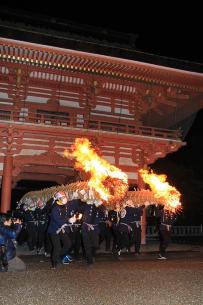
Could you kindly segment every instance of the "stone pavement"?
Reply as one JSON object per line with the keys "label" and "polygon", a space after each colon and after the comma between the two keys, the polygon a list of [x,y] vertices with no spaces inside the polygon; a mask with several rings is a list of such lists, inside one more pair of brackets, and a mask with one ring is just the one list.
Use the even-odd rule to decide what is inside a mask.
{"label": "stone pavement", "polygon": [[16,257],[9,261],[8,268],[8,272],[19,272],[24,271],[26,270],[26,266],[23,260],[21,259],[17,256]]}
{"label": "stone pavement", "polygon": [[[148,252],[143,252],[139,258],[123,254],[121,261],[115,261],[110,254],[106,255],[100,254],[91,268],[81,262],[76,261],[68,265],[61,265],[53,271],[50,267],[50,260],[40,255],[27,255],[22,257],[26,264],[27,268],[25,272],[11,272],[0,274],[0,305],[7,305],[79,305],[193,305],[203,305],[203,257],[202,253],[185,246],[179,245],[175,247],[171,245],[171,251],[169,254],[169,259],[165,261],[160,261],[156,259],[156,254],[151,253],[157,244],[144,246]],[[183,252],[186,250],[191,250],[191,252]],[[177,250],[174,254],[173,249]]]}

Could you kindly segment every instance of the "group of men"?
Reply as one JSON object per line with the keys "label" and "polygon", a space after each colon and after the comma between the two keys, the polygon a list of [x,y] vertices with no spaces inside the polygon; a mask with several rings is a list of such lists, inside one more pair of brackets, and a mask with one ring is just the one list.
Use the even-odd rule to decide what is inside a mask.
{"label": "group of men", "polygon": [[[36,248],[38,254],[42,254],[40,249],[44,248],[46,255],[51,257],[51,265],[54,270],[60,264],[69,264],[72,260],[73,254],[75,259],[79,259],[79,254],[81,251],[88,267],[94,263],[96,251],[101,243],[105,240],[105,247],[106,251],[112,251],[113,258],[118,260],[122,250],[129,251],[133,251],[135,255],[140,255],[141,235],[141,218],[143,214],[144,206],[134,207],[133,202],[129,199],[121,211],[114,210],[108,211],[100,201],[93,204],[87,204],[77,199],[69,201],[65,193],[61,191],[55,194],[53,200],[44,207],[38,200],[37,209],[24,211],[24,223],[28,235],[27,240],[30,251]],[[166,213],[162,207],[159,208],[157,217],[158,221],[157,225],[160,243],[159,259],[166,259],[166,249],[169,242],[173,218],[170,213]],[[8,240],[15,240],[22,226],[20,222],[15,224],[12,230],[9,226],[9,222],[0,224],[0,267],[1,271],[6,271],[7,266],[5,253],[8,252]],[[113,242],[111,248],[111,240]]]}
{"label": "group of men", "polygon": [[110,241],[113,236],[113,244],[112,251],[115,259],[118,259],[121,250],[125,248],[130,251],[130,249],[134,244],[135,253],[140,254],[141,234],[141,219],[143,207],[136,208],[130,205],[130,201],[128,204],[120,213],[114,210],[108,212],[103,204],[90,204],[84,203],[79,200],[73,200],[68,202],[68,200],[64,192],[58,192],[55,196],[55,202],[52,207],[48,229],[48,233],[50,237],[53,246],[51,259],[52,261],[52,267],[55,268],[61,262],[65,264],[70,262],[70,258],[69,254],[71,249],[75,248],[75,256],[77,256],[79,252],[79,245],[78,240],[82,241],[83,250],[87,265],[89,266],[93,264],[95,258],[95,254],[102,240],[106,239],[106,250],[110,250]]}
{"label": "group of men", "polygon": [[[76,200],[68,201],[65,192],[58,192],[55,196],[54,204],[51,211],[48,232],[52,242],[52,254],[51,259],[53,268],[56,268],[57,264],[62,262],[64,264],[68,263],[71,261],[69,254],[73,249],[77,259],[82,244],[83,254],[88,266],[92,265],[95,259],[95,254],[100,244],[104,239],[106,242],[106,251],[110,250],[111,237],[113,239],[112,252],[114,258],[119,259],[120,252],[124,249],[130,252],[132,247],[135,255],[140,255],[141,235],[141,219],[145,206],[135,207],[132,201],[128,200],[121,211],[112,210],[108,211],[102,203],[98,202],[93,204],[89,204]],[[160,244],[158,259],[166,259],[166,250],[170,241],[172,225],[174,221],[174,214],[164,210],[163,206],[160,206],[156,215],[157,223],[157,228]]]}

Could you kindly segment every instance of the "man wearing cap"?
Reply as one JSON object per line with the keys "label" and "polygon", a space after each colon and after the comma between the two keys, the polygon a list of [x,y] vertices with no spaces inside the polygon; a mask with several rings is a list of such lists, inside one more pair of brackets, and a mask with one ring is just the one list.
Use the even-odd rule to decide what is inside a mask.
{"label": "man wearing cap", "polygon": [[48,233],[50,236],[53,248],[52,250],[52,254],[51,258],[52,262],[52,268],[56,268],[57,264],[61,262],[64,264],[68,264],[70,262],[64,259],[69,250],[71,246],[71,241],[68,234],[69,230],[68,222],[73,224],[76,220],[76,217],[74,213],[73,217],[70,213],[68,206],[68,198],[64,192],[57,192],[54,196],[55,203],[53,204],[50,217],[50,222],[48,228]]}

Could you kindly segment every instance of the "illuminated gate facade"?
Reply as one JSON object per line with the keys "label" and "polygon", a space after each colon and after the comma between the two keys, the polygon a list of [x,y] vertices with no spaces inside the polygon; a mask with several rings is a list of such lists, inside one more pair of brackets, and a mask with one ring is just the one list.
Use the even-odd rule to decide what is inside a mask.
{"label": "illuminated gate facade", "polygon": [[35,180],[54,181],[60,184],[68,183],[74,177],[75,173],[72,162],[63,157],[63,153],[65,149],[70,147],[76,137],[86,137],[90,139],[94,146],[98,148],[104,158],[127,173],[129,178],[129,183],[142,184],[137,171],[170,152],[178,150],[183,144],[177,124],[202,107],[203,99],[203,78],[201,74],[167,68],[134,61],[75,51],[5,39],[0,39],[0,177],[2,181],[1,211],[5,212],[10,209],[11,190],[19,180]]}

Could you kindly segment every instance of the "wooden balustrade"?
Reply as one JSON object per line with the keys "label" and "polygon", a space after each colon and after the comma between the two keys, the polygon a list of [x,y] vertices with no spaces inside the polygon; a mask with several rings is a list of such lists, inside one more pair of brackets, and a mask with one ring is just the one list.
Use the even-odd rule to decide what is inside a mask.
{"label": "wooden balustrade", "polygon": [[180,140],[181,135],[180,135],[179,131],[175,130],[164,129],[152,127],[144,126],[133,125],[132,123],[127,124],[121,123],[108,122],[104,116],[101,120],[88,120],[83,116],[79,117],[75,114],[69,113],[64,113],[64,115],[52,114],[43,114],[35,112],[26,112],[10,110],[0,109],[0,121],[8,121],[25,123],[38,124],[66,127],[91,129],[117,133],[122,133],[127,134],[144,136],[151,137],[155,137]]}

